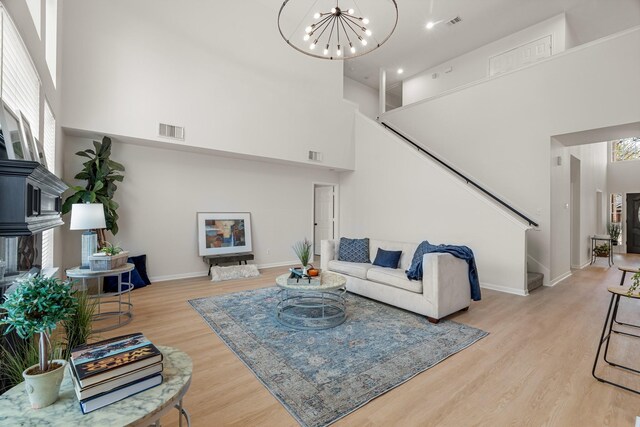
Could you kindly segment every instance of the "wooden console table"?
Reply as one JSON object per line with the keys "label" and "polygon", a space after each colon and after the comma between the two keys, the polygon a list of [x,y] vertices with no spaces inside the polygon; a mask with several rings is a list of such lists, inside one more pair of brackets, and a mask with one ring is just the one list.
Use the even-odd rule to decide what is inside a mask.
{"label": "wooden console table", "polygon": [[203,261],[209,265],[208,275],[211,275],[210,267],[214,265],[218,265],[221,263],[227,263],[238,262],[238,265],[242,265],[243,260],[246,266],[248,260],[253,260],[255,256],[251,253],[237,253],[235,254],[211,255],[203,256]]}

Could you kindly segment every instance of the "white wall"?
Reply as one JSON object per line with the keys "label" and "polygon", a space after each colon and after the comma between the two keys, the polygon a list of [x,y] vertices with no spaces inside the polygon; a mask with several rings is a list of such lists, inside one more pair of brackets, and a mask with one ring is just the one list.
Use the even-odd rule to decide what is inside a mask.
{"label": "white wall", "polygon": [[[292,264],[297,260],[290,246],[295,242],[309,236],[313,221],[312,206],[313,182],[338,183],[338,174],[324,169],[273,164],[266,162],[244,160],[114,142],[112,158],[126,166],[125,181],[119,185],[115,199],[120,205],[119,233],[109,240],[136,255],[146,253],[149,273],[153,280],[206,275],[206,266],[198,255],[196,212],[251,212],[254,262],[261,266]],[[66,150],[68,160],[65,169],[65,178],[69,183],[81,167],[81,159],[72,153],[91,147],[91,139],[68,136]],[[69,231],[65,225],[66,239],[64,267],[78,265],[80,258],[80,231]]]}
{"label": "white wall", "polygon": [[[528,254],[549,272],[544,276],[549,277],[551,264],[550,239],[551,214],[550,209],[550,138],[555,135],[640,121],[640,104],[636,96],[640,91],[640,26],[620,34],[575,48],[528,67],[481,82],[443,96],[421,102],[386,113],[383,119],[474,178],[540,223],[540,231],[529,233]],[[559,250],[568,250],[568,246]]]}
{"label": "white wall", "polygon": [[[570,267],[579,268],[591,261],[591,255],[590,251],[591,245],[590,235],[598,234],[604,234],[607,218],[608,207],[607,200],[607,143],[588,144],[566,147],[553,139],[551,146],[551,215],[553,219],[551,226],[551,274],[553,278],[561,278],[570,274]],[[580,161],[580,222],[579,235],[580,243],[578,265],[571,265],[568,248],[570,244],[570,200],[570,159],[572,155]],[[598,206],[595,195],[600,190],[603,194],[602,204]],[[597,208],[601,209],[602,214],[602,223],[597,223]],[[561,157],[561,165],[558,165],[558,157]]]}
{"label": "white wall", "polygon": [[345,76],[343,89],[344,93],[344,98],[359,105],[359,111],[366,116],[374,120],[379,116],[379,95],[378,90],[372,88]]}
{"label": "white wall", "polygon": [[63,125],[67,128],[152,140],[163,140],[157,136],[159,121],[186,127],[185,145],[247,155],[306,163],[309,149],[323,153],[323,166],[350,170],[353,166],[352,126],[354,106],[342,100],[342,65],[340,61],[324,61],[302,55],[287,45],[278,33],[276,24],[277,8],[268,6],[259,1],[218,2],[154,0],[110,0],[67,0],[63,26],[65,47],[63,61],[64,104]]}
{"label": "white wall", "polygon": [[525,226],[508,215],[447,172],[392,135],[376,123],[357,113],[355,125],[356,171],[341,173],[340,219],[342,236],[353,237],[366,237],[395,241],[418,242],[426,239],[433,243],[459,244],[469,246],[475,252],[481,284],[485,287],[522,295],[526,295]]}
{"label": "white wall", "polygon": [[608,169],[608,185],[609,193],[640,193],[640,160],[629,160],[631,161],[609,162]]}
{"label": "white wall", "polygon": [[[552,54],[556,54],[565,50],[565,38],[566,28],[565,15],[561,14],[460,56],[408,78],[403,81],[403,106],[434,96],[451,89],[489,77],[489,58],[546,36],[552,35]],[[436,79],[431,78],[434,73],[439,74]],[[444,71],[452,67],[450,72]]]}

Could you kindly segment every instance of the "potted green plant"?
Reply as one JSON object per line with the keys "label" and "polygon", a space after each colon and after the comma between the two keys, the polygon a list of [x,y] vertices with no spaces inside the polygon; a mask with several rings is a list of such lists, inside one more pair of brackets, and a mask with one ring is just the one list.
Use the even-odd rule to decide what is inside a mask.
{"label": "potted green plant", "polygon": [[621,224],[611,223],[607,226],[608,232],[612,240],[612,245],[616,245],[618,244],[618,240],[621,233]]}
{"label": "potted green plant", "polygon": [[74,312],[76,305],[74,293],[69,282],[63,282],[56,278],[34,277],[21,282],[15,290],[6,296],[5,302],[0,307],[5,311],[4,317],[0,319],[0,323],[9,326],[5,329],[5,334],[13,330],[23,339],[30,339],[37,333],[39,337],[39,363],[24,370],[25,386],[33,409],[42,408],[52,404],[57,400],[66,362],[65,360],[51,360],[50,341],[51,332],[55,329],[58,323],[65,320]]}
{"label": "potted green plant", "polygon": [[[118,226],[117,221],[119,217],[117,211],[119,205],[113,199],[117,186],[116,182],[123,182],[125,166],[110,159],[112,143],[110,138],[105,136],[101,142],[93,141],[94,148],[76,152],[75,155],[89,159],[83,163],[83,169],[73,177],[79,180],[86,180],[86,186],[70,186],[74,193],[67,197],[62,207],[62,213],[66,214],[71,211],[71,206],[76,203],[103,203],[106,223],[106,229],[114,235],[118,234]],[[105,229],[97,230],[99,247],[103,247],[106,240]]]}
{"label": "potted green plant", "polygon": [[292,247],[293,251],[299,259],[302,265],[303,275],[307,275],[309,267],[309,261],[311,256],[311,252],[312,244],[306,237],[304,240],[296,242]]}
{"label": "potted green plant", "polygon": [[640,272],[636,273],[632,276],[632,284],[629,288],[627,292],[628,295],[630,296],[634,295],[634,292],[639,291],[640,291]]}
{"label": "potted green plant", "polygon": [[600,257],[608,257],[610,252],[610,248],[609,244],[604,243],[606,244],[597,245],[595,246],[594,251],[595,256]]}
{"label": "potted green plant", "polygon": [[119,247],[113,245],[105,240],[104,245],[96,254],[89,256],[90,266],[91,270],[96,271],[103,271],[116,269],[126,264],[129,252],[128,251],[124,251]]}

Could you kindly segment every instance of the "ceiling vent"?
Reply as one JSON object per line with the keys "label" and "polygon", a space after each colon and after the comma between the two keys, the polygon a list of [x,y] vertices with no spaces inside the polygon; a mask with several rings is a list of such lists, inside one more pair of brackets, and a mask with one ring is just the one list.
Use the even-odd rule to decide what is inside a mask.
{"label": "ceiling vent", "polygon": [[447,22],[448,25],[454,25],[460,22],[461,22],[461,18],[458,16],[456,16],[456,17],[452,19]]}
{"label": "ceiling vent", "polygon": [[321,162],[323,159],[322,153],[321,152],[311,151],[310,149],[308,156],[309,160]]}
{"label": "ceiling vent", "polygon": [[183,127],[161,123],[159,125],[159,136],[180,140],[184,140],[184,127]]}

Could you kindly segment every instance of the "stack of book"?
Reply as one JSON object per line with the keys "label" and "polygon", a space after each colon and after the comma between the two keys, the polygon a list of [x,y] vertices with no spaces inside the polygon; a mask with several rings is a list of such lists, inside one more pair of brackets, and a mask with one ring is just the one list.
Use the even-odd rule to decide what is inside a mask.
{"label": "stack of book", "polygon": [[135,333],[81,346],[72,350],[70,364],[71,375],[77,397],[80,402],[81,410],[85,414],[113,403],[158,385],[162,383],[163,357],[161,352],[141,333]]}

